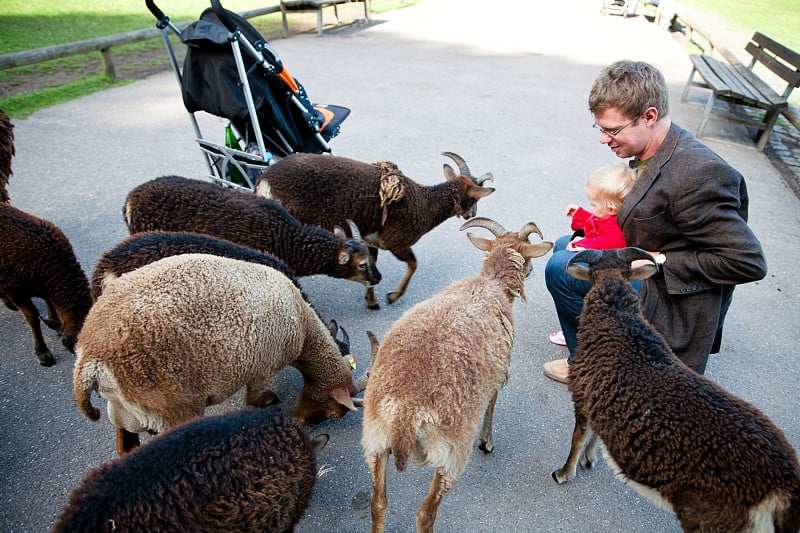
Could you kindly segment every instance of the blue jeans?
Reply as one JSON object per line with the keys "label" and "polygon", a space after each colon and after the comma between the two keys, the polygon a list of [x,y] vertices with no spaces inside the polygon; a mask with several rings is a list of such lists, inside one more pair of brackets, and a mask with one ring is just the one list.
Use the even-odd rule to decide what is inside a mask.
{"label": "blue jeans", "polygon": [[[547,288],[553,299],[561,329],[565,337],[569,354],[567,361],[571,364],[577,345],[576,335],[584,298],[592,286],[589,282],[577,279],[566,272],[566,265],[576,252],[566,251],[566,247],[572,235],[565,235],[556,240],[552,255],[545,266],[545,280]],[[641,291],[641,280],[631,283],[637,291]]]}

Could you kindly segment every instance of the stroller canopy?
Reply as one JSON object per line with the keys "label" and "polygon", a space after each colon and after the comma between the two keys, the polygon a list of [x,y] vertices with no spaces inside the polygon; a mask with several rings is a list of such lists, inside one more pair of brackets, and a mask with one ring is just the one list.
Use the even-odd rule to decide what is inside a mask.
{"label": "stroller canopy", "polygon": [[[184,105],[189,112],[203,111],[228,119],[248,144],[254,140],[255,130],[252,121],[257,120],[267,147],[280,155],[287,155],[293,151],[315,153],[326,151],[316,136],[317,130],[327,142],[339,133],[339,126],[349,114],[349,109],[338,106],[313,105],[301,84],[292,78],[296,87],[290,87],[280,76],[284,71],[282,61],[255,28],[239,15],[226,10],[227,15],[240,31],[239,39],[247,39],[268,63],[266,67],[246,52],[242,54],[247,80],[241,80],[231,46],[232,35],[210,7],[204,11],[199,19],[181,32],[181,39],[187,46],[182,75],[182,94]],[[251,90],[256,110],[257,118],[250,117],[242,85],[247,82]],[[293,97],[303,105],[298,106]]]}

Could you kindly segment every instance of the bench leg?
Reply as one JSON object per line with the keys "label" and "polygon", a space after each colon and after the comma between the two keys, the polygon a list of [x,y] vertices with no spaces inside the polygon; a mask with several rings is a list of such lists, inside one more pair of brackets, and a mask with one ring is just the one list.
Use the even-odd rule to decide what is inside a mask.
{"label": "bench leg", "polygon": [[770,111],[764,116],[765,124],[764,129],[760,130],[756,138],[757,144],[757,148],[759,151],[763,151],[780,113],[776,111]]}
{"label": "bench leg", "polygon": [[693,67],[691,71],[687,82],[682,94],[681,98],[681,102],[686,102],[688,98],[688,94],[693,82],[694,75],[697,70]]}
{"label": "bench leg", "polygon": [[318,30],[318,34],[320,37],[323,33],[323,18],[322,7],[319,7],[318,9],[317,16]]}
{"label": "bench leg", "polygon": [[713,90],[705,106],[703,115],[699,126],[697,130],[696,137],[702,137],[705,128],[711,116],[716,100],[716,95]]}
{"label": "bench leg", "polygon": [[368,20],[369,20],[369,0],[364,0],[364,9],[365,19]]}

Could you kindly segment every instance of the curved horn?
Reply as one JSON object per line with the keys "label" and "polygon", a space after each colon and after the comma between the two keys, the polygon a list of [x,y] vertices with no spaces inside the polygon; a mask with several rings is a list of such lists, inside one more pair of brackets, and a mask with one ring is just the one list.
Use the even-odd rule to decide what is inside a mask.
{"label": "curved horn", "polygon": [[655,260],[651,254],[644,250],[640,248],[634,247],[626,247],[626,248],[618,250],[618,254],[619,258],[628,264],[635,260],[644,259],[653,262],[655,265]]}
{"label": "curved horn", "polygon": [[451,158],[457,165],[461,174],[469,177],[473,177],[467,164],[464,159],[460,156],[452,152],[442,152],[441,155]]}
{"label": "curved horn", "polygon": [[495,221],[485,217],[474,217],[463,224],[460,228],[461,231],[474,227],[479,227],[487,229],[495,235],[495,237],[501,237],[507,233],[507,231],[502,225]]}
{"label": "curved horn", "polygon": [[598,250],[591,249],[587,249],[579,252],[569,259],[568,266],[577,263],[586,263],[591,266],[595,264],[600,260],[602,256],[602,252]]}
{"label": "curved horn", "polygon": [[349,226],[351,231],[352,237],[359,240],[363,240],[359,229],[353,220],[349,219],[346,219],[346,221]]}
{"label": "curved horn", "polygon": [[519,239],[525,241],[526,241],[531,233],[535,233],[543,240],[543,235],[537,225],[533,222],[528,222],[519,232]]}

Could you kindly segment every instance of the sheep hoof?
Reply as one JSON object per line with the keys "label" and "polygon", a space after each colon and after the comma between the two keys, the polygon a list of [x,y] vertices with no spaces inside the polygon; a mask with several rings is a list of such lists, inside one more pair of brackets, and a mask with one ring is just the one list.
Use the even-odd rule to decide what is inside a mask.
{"label": "sheep hoof", "polygon": [[493,443],[487,442],[483,442],[479,443],[479,449],[486,453],[490,453],[493,451],[494,447],[493,448]]}
{"label": "sheep hoof", "polygon": [[50,367],[55,365],[56,361],[52,354],[48,351],[40,354],[38,352],[36,355],[40,365],[44,367]]}
{"label": "sheep hoof", "polygon": [[560,468],[559,470],[553,471],[551,475],[554,480],[559,484],[563,484],[564,482],[568,481],[573,478],[566,476],[565,476],[561,470]]}
{"label": "sheep hoof", "polygon": [[391,304],[397,301],[402,295],[402,293],[394,292],[394,291],[387,294],[387,301],[390,305]]}
{"label": "sheep hoof", "polygon": [[380,305],[376,302],[371,304],[368,303],[368,309],[373,310],[378,310],[380,309]]}
{"label": "sheep hoof", "polygon": [[593,459],[585,456],[581,459],[580,464],[580,466],[585,469],[590,469],[593,467],[594,463]]}

